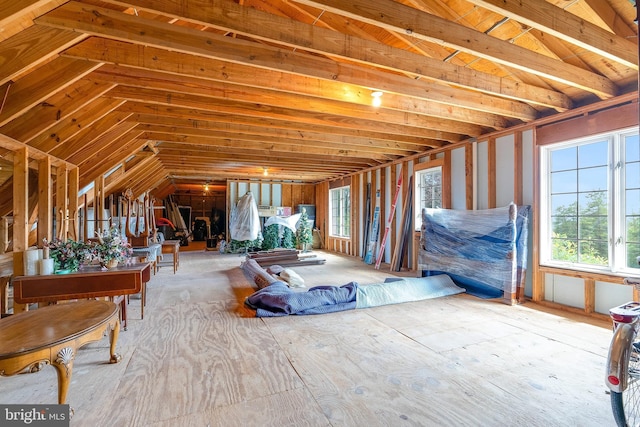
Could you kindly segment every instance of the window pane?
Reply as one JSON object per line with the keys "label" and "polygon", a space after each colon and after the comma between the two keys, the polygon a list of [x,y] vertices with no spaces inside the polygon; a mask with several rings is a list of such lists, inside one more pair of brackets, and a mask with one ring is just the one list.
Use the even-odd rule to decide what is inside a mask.
{"label": "window pane", "polygon": [[589,191],[593,191],[606,190],[608,187],[608,166],[596,167],[578,170],[578,191],[582,192]]}
{"label": "window pane", "polygon": [[441,206],[441,194],[442,188],[440,167],[436,170],[430,170],[419,173],[420,179],[420,193],[421,195],[420,200],[421,204],[420,208],[433,208]]}
{"label": "window pane", "polygon": [[627,136],[625,139],[625,157],[627,162],[640,161],[640,140],[637,134],[635,135]]}
{"label": "window pane", "polygon": [[633,268],[640,268],[638,264],[637,257],[640,256],[640,212],[636,215],[632,216],[630,215],[626,217],[626,221],[625,247],[627,256],[626,257],[626,267]]}
{"label": "window pane", "polygon": [[621,132],[613,132],[606,136],[578,142],[573,146],[543,148],[543,153],[548,157],[547,170],[543,172],[547,179],[542,196],[548,203],[548,209],[543,218],[547,225],[541,229],[551,234],[544,236],[549,246],[543,245],[545,261],[560,261],[608,268],[616,272],[638,268],[636,258],[640,251],[640,139],[636,131],[625,130]]}
{"label": "window pane", "polygon": [[416,171],[415,175],[416,185],[415,183],[414,210],[415,226],[417,231],[421,228],[422,217],[421,213],[423,208],[442,208],[442,169],[439,165],[432,168]]}
{"label": "window pane", "polygon": [[555,172],[551,173],[551,190],[552,194],[572,192],[577,192],[577,170],[570,170],[572,171]]}
{"label": "window pane", "polygon": [[[627,243],[640,243],[640,215],[636,216],[628,216],[626,219],[626,232],[625,239]],[[640,256],[639,252],[636,256]]]}
{"label": "window pane", "polygon": [[555,237],[577,241],[578,237],[578,222],[577,217],[552,217],[553,224],[552,225],[552,231]]}
{"label": "window pane", "polygon": [[566,194],[552,195],[551,200],[551,208],[553,216],[573,216],[577,215],[577,194]]}
{"label": "window pane", "polygon": [[342,204],[343,208],[341,213],[342,227],[342,236],[346,237],[350,236],[350,209],[351,211],[350,202],[350,189],[347,187],[342,190]]}
{"label": "window pane", "polygon": [[551,172],[574,169],[577,167],[577,147],[572,147],[570,148],[555,150],[551,153]]}
{"label": "window pane", "polygon": [[625,190],[626,203],[626,207],[625,211],[627,216],[632,215],[640,215],[640,189],[636,189],[632,190]]}
{"label": "window pane", "polygon": [[331,205],[331,235],[339,235],[339,228],[340,224],[339,217],[340,201],[339,199],[340,193],[334,190],[330,190],[331,199],[330,197]]}
{"label": "window pane", "polygon": [[582,145],[578,146],[578,168],[588,168],[594,166],[600,166],[609,164],[608,155],[608,150],[609,144],[607,140],[599,142]]}
{"label": "window pane", "polygon": [[[583,240],[594,240],[607,241],[608,237],[608,220],[607,216],[603,216],[585,217],[581,216],[578,220],[578,237]],[[605,254],[600,254],[604,256]]]}
{"label": "window pane", "polygon": [[640,254],[640,140],[638,135],[631,135],[624,138],[625,164],[625,240],[626,268],[640,269],[637,258]]}
{"label": "window pane", "polygon": [[579,193],[578,211],[578,215],[607,215],[608,207],[608,202],[606,199],[607,193],[603,191],[598,192]]}
{"label": "window pane", "polygon": [[571,240],[564,239],[558,238],[551,238],[552,248],[552,257],[554,260],[570,262],[577,262],[578,258],[577,253],[577,247],[575,241]]}
{"label": "window pane", "polygon": [[330,222],[330,232],[332,236],[339,237],[350,237],[350,213],[351,209],[350,204],[350,187],[347,186],[330,190],[330,205],[331,215]]}
{"label": "window pane", "polygon": [[639,265],[637,260],[637,256],[640,256],[640,242],[635,244],[626,244],[627,258],[627,267],[630,268],[640,269],[640,265]]}
{"label": "window pane", "polygon": [[604,266],[608,265],[608,257],[607,253],[608,247],[608,243],[599,241],[590,241],[580,240],[578,246],[579,249],[578,258],[579,263]]}
{"label": "window pane", "polygon": [[627,163],[625,170],[625,176],[626,188],[640,188],[640,162],[634,162],[632,163]]}
{"label": "window pane", "polygon": [[550,214],[552,237],[552,260],[565,261],[595,265],[608,265],[609,251],[608,195],[609,181],[609,141],[606,140],[550,151],[551,161],[551,169],[549,173],[550,184]]}

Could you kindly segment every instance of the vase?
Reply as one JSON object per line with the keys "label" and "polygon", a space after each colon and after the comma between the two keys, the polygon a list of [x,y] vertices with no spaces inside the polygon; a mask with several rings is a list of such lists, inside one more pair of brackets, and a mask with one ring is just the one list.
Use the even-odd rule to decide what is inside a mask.
{"label": "vase", "polygon": [[117,267],[118,265],[118,260],[116,259],[110,259],[106,264],[106,268],[109,269],[113,269]]}
{"label": "vase", "polygon": [[70,269],[59,269],[55,271],[54,274],[69,274],[73,271]]}

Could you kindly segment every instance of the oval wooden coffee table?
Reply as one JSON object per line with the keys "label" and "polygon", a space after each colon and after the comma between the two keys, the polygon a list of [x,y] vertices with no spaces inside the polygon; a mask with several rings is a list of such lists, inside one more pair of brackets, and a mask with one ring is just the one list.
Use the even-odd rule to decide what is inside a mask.
{"label": "oval wooden coffee table", "polygon": [[17,374],[28,369],[32,372],[36,372],[49,363],[57,369],[58,385],[58,403],[64,405],[72,373],[73,361],[79,348],[88,343],[100,340],[108,329],[110,333],[110,363],[118,363],[122,358],[115,351],[120,325],[117,305],[108,301],[90,300],[49,306],[11,316],[0,320],[0,376],[8,376]]}

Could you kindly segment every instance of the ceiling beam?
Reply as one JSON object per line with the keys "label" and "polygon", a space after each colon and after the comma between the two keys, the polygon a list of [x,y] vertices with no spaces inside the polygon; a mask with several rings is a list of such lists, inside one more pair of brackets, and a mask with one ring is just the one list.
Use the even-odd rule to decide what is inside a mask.
{"label": "ceiling beam", "polygon": [[[189,7],[185,7],[184,1],[165,2],[154,0],[127,0],[116,3],[171,16],[273,43],[293,48],[339,58],[406,74],[414,78],[425,78],[448,86],[452,85],[492,95],[555,109],[561,111],[571,108],[571,100],[561,93],[449,63],[421,54],[363,38],[364,36],[371,38],[371,34],[360,32],[363,37],[359,37],[320,27],[262,11],[255,8],[242,6],[227,0],[189,0]],[[353,31],[355,25],[351,25],[343,31]],[[403,37],[404,41],[411,44],[411,37]]]}
{"label": "ceiling beam", "polygon": [[295,0],[301,3],[377,26],[392,31],[409,34],[418,39],[433,43],[441,44],[455,50],[459,50],[494,62],[592,93],[604,99],[614,97],[619,90],[609,79],[589,71],[565,63],[559,60],[545,56],[456,23],[430,14],[421,12],[411,7],[400,4],[392,0],[351,0],[347,2],[340,0]]}
{"label": "ceiling beam", "polygon": [[537,29],[584,49],[602,56],[629,68],[638,70],[637,44],[631,41],[620,37],[543,0],[527,0],[526,4],[519,0],[466,0],[471,3],[512,19],[521,23]]}

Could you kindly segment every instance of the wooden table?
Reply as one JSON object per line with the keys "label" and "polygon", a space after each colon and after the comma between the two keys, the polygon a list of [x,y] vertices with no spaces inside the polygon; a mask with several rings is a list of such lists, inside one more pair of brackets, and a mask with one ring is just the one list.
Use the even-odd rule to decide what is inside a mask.
{"label": "wooden table", "polygon": [[174,275],[179,267],[179,258],[180,240],[166,240],[161,243],[162,245],[162,254],[172,254],[173,258],[173,263]]}
{"label": "wooden table", "polygon": [[[101,297],[113,297],[141,293],[141,319],[144,315],[144,307],[146,303],[146,283],[150,280],[151,263],[139,263],[137,264],[119,266],[113,269],[104,271],[97,267],[85,267],[80,271],[68,274],[39,275],[27,276],[18,276],[13,279],[14,295],[14,302],[22,304],[27,304],[45,302],[54,302],[62,300],[94,298]],[[126,331],[126,302],[121,305],[123,311],[122,315]]]}
{"label": "wooden table", "polygon": [[57,370],[58,384],[58,404],[64,404],[71,379],[74,359],[79,348],[88,343],[100,340],[106,331],[110,331],[110,363],[117,363],[122,359],[115,351],[120,325],[117,305],[108,301],[90,300],[64,304],[54,305],[0,319],[0,376],[14,375],[26,370],[36,372],[49,363]]}

